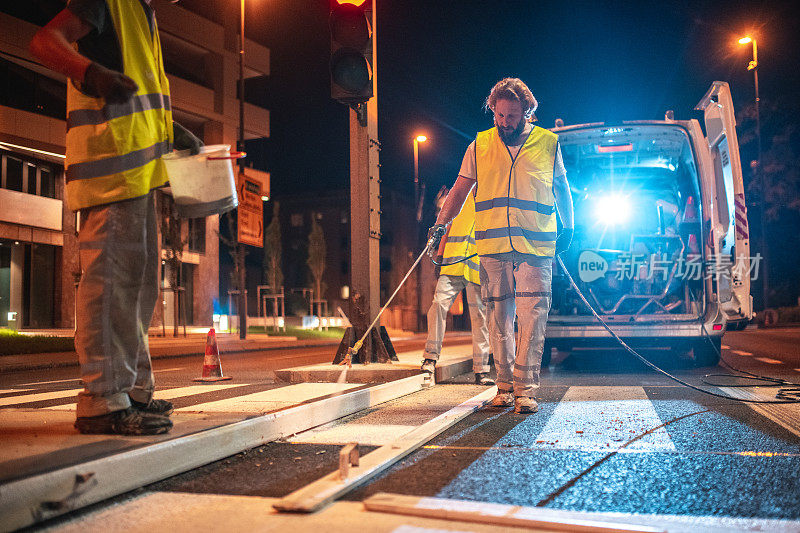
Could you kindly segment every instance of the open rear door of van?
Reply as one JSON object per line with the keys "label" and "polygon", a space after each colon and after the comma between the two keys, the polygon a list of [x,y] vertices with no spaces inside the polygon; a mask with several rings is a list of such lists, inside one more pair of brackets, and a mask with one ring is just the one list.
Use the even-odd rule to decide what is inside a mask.
{"label": "open rear door of van", "polygon": [[748,221],[734,110],[729,85],[725,82],[715,81],[694,109],[704,112],[706,137],[713,162],[714,176],[714,192],[711,236],[714,252],[710,267],[721,308],[731,322],[741,325],[752,318],[751,276],[756,277],[761,266],[760,256],[751,260]]}

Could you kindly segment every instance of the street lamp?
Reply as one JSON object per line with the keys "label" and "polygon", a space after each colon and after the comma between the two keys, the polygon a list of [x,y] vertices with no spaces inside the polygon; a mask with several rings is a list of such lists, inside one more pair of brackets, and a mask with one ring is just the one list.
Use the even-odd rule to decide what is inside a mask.
{"label": "street lamp", "polygon": [[413,138],[414,175],[415,199],[415,206],[417,224],[421,221],[422,210],[419,180],[419,144],[427,141],[427,136],[420,134]]}
{"label": "street lamp", "polygon": [[[424,185],[421,193],[419,182],[419,144],[427,141],[427,135],[419,134],[413,138],[414,174],[414,202],[417,240],[414,245],[419,243],[421,231],[422,208],[424,192]],[[417,273],[416,279],[417,283],[417,330],[421,332],[422,326],[422,308],[421,291],[422,289],[421,268]]]}
{"label": "street lamp", "polygon": [[757,155],[756,163],[753,167],[757,176],[761,178],[762,193],[761,196],[761,229],[762,251],[764,262],[764,267],[762,275],[762,298],[764,309],[768,309],[768,248],[766,240],[766,209],[767,205],[766,198],[769,187],[767,182],[768,176],[761,172],[762,160],[762,146],[760,124],[760,104],[758,70],[758,51],[756,38],[749,36],[745,36],[737,40],[739,44],[744,45],[752,43],[752,59],[748,64],[747,70],[752,70],[754,77],[756,123]]}

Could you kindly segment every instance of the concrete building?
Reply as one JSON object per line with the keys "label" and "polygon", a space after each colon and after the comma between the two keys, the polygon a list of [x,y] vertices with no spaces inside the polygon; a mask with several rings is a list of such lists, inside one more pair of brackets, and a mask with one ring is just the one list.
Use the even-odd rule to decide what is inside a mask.
{"label": "concrete building", "polygon": [[[22,328],[70,328],[75,323],[75,284],[80,275],[76,244],[79,217],[64,205],[64,167],[66,92],[65,79],[38,64],[28,51],[28,44],[36,31],[53,13],[44,14],[38,3],[14,3],[0,7],[0,238],[0,325]],[[238,20],[235,13],[225,9],[220,20],[210,20],[164,0],[153,0],[152,5],[156,9],[166,71],[169,75],[173,118],[200,136],[206,144],[235,144],[238,130]],[[153,325],[173,323],[169,279],[178,279],[186,295],[185,315],[189,324],[209,325],[212,319],[213,301],[219,298],[219,217],[182,221],[185,244],[177,277],[171,276],[165,260],[162,271],[163,304],[157,307]],[[245,77],[254,78],[269,75],[270,55],[268,49],[248,39],[245,44]],[[246,103],[245,130],[247,139],[269,137],[269,111]],[[162,215],[166,214],[170,203],[161,198]],[[167,250],[162,249],[162,257],[167,258]]]}

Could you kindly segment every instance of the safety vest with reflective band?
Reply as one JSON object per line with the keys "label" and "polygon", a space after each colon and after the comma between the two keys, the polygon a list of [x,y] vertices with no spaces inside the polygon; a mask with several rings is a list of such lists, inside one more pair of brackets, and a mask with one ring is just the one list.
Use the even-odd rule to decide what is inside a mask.
{"label": "safety vest with reflective band", "polygon": [[66,194],[68,207],[73,210],[139,197],[164,184],[168,179],[161,155],[171,152],[173,136],[168,80],[164,71],[158,30],[154,19],[152,33],[144,8],[138,1],[124,0],[106,0],[107,5],[120,47],[124,74],[133,79],[139,88],[136,94],[123,104],[107,104],[103,98],[94,98],[79,91],[72,83],[68,83],[67,104],[66,167]]}
{"label": "safety vest with reflective band", "polygon": [[476,227],[475,234],[479,256],[515,251],[540,256],[554,257],[557,230],[553,189],[553,177],[558,138],[556,134],[539,127],[533,127],[516,157],[512,158],[507,147],[495,128],[478,133],[475,142],[477,181],[475,192]]}
{"label": "safety vest with reflective band", "polygon": [[[443,258],[442,263],[452,263],[477,253],[475,237],[475,204],[472,195],[468,196],[461,211],[452,222],[445,240],[443,249],[441,254]],[[479,269],[479,260],[477,256],[448,266],[441,267],[440,274],[458,277],[463,277],[468,281],[476,284],[480,284]]]}

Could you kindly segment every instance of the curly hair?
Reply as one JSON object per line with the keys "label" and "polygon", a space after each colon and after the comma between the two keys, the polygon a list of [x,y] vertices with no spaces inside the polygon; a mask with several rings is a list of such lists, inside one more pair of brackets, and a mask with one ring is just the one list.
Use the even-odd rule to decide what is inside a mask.
{"label": "curly hair", "polygon": [[520,102],[526,120],[535,119],[534,113],[538,107],[538,102],[524,82],[517,78],[511,78],[507,77],[497,82],[491,90],[484,104],[485,109],[490,110],[494,112],[497,100],[504,99]]}

